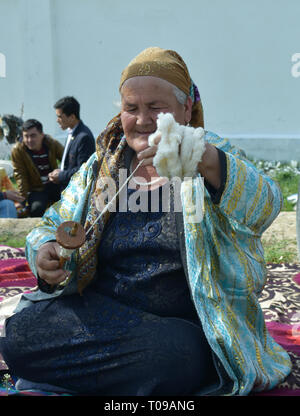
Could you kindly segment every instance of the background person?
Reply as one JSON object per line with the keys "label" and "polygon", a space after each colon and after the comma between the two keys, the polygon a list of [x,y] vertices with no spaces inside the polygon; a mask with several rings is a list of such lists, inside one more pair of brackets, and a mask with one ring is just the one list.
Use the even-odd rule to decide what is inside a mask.
{"label": "background person", "polygon": [[22,202],[23,202],[24,198],[17,191],[13,190],[9,190],[4,192],[0,192],[0,218],[16,218],[18,217],[17,212],[16,203],[18,204]]}
{"label": "background person", "polygon": [[14,176],[20,193],[26,200],[29,210],[29,216],[34,217],[41,217],[44,213],[47,207],[60,199],[60,187],[56,184],[50,182],[48,175],[53,169],[57,168],[58,164],[62,157],[64,148],[60,143],[44,133],[42,124],[37,119],[30,119],[25,121],[22,127],[22,135],[21,140],[12,148],[12,160],[14,171]]}
{"label": "background person", "polygon": [[23,207],[22,203],[25,199],[15,188],[13,184],[7,174],[5,168],[0,168],[0,218],[7,217],[14,218],[18,217]]}
{"label": "background person", "polygon": [[66,143],[61,165],[60,169],[56,169],[49,174],[49,178],[53,183],[60,184],[63,190],[68,184],[72,175],[77,172],[83,163],[87,161],[90,156],[95,152],[95,140],[93,135],[89,128],[80,120],[80,103],[73,97],[67,96],[57,101],[54,106],[57,117],[57,122],[63,130],[68,129],[68,138]]}

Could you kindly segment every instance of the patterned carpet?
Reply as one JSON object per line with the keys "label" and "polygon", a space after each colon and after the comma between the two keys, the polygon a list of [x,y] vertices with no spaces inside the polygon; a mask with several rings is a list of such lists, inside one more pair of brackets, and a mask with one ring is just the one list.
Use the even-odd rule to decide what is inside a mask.
{"label": "patterned carpet", "polygon": [[[260,297],[261,306],[264,312],[267,327],[271,335],[275,340],[287,350],[291,358],[293,365],[293,369],[291,373],[284,382],[271,391],[253,394],[256,396],[300,396],[300,264],[291,265],[287,264],[268,264],[268,270],[267,283]],[[11,297],[22,293],[26,291],[33,290],[36,286],[36,282],[25,258],[24,249],[17,249],[5,246],[0,246],[0,302]],[[38,391],[26,391],[18,392],[14,386],[14,381],[9,374],[8,368],[0,355],[0,382],[2,376],[2,383],[0,383],[0,396],[11,395],[58,395],[53,393]]]}
{"label": "patterned carpet", "polygon": [[271,396],[300,396],[300,265],[296,264],[292,265],[288,264],[268,264],[268,274],[267,283],[260,297],[260,302],[264,313],[266,324],[270,334],[276,341],[279,344],[287,350],[290,356],[293,365],[293,369],[291,373],[284,382],[271,391],[261,393],[258,395]]}

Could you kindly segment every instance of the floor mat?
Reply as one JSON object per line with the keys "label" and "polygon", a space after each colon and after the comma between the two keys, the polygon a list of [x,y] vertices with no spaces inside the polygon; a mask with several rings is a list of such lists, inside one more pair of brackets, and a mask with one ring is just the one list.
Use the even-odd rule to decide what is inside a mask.
{"label": "floor mat", "polygon": [[[4,300],[34,289],[36,288],[36,279],[29,267],[28,263],[25,257],[25,250],[22,248],[14,248],[2,245],[0,245],[0,302],[4,301]],[[0,371],[7,369],[7,367],[1,355],[0,356]]]}
{"label": "floor mat", "polygon": [[285,381],[272,390],[263,392],[255,395],[270,396],[300,396],[300,264],[268,264],[268,275],[266,285],[259,299],[265,317],[266,325],[270,334],[275,340],[279,344],[289,353],[293,366],[292,371]]}

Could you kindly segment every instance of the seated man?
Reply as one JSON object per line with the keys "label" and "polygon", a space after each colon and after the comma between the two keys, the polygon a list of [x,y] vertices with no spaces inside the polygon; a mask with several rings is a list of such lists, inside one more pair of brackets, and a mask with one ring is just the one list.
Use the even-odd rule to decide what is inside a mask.
{"label": "seated man", "polygon": [[64,148],[60,143],[49,136],[44,134],[42,125],[38,120],[30,119],[23,124],[22,131],[22,139],[13,147],[12,154],[12,161],[14,169],[14,174],[20,194],[26,199],[29,207],[29,215],[32,217],[39,217],[43,215],[48,205],[60,199],[60,186],[49,181],[48,174],[58,167],[57,160],[61,161]]}
{"label": "seated man", "polygon": [[79,170],[82,164],[88,160],[91,155],[95,152],[95,140],[93,135],[89,128],[80,120],[80,103],[73,97],[64,97],[56,102],[54,106],[57,117],[57,122],[63,130],[68,129],[68,137],[64,152],[60,169],[56,169],[49,174],[49,178],[53,183],[60,184],[62,190],[67,186],[72,175]]}

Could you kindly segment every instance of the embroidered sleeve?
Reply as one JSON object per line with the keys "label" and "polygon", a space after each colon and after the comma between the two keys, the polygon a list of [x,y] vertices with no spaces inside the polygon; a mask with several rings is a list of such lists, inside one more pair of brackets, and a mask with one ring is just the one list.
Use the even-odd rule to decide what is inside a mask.
{"label": "embroidered sleeve", "polygon": [[258,170],[246,157],[244,152],[230,143],[227,139],[220,138],[215,134],[211,132],[206,132],[205,139],[222,151],[226,160],[222,162],[226,169],[225,180],[222,187],[222,191],[219,202],[213,199],[212,200],[224,215],[229,218],[233,226],[244,227],[249,231],[259,236],[268,228],[280,212],[283,202],[281,191],[277,183],[264,173]]}
{"label": "embroidered sleeve", "polygon": [[228,216],[252,230],[256,234],[260,234],[266,230],[280,212],[282,205],[282,195],[279,187],[272,179],[262,172],[259,172],[255,166],[245,159],[243,160],[229,153],[226,153],[227,167],[227,178],[224,191],[220,201],[219,208]]}

